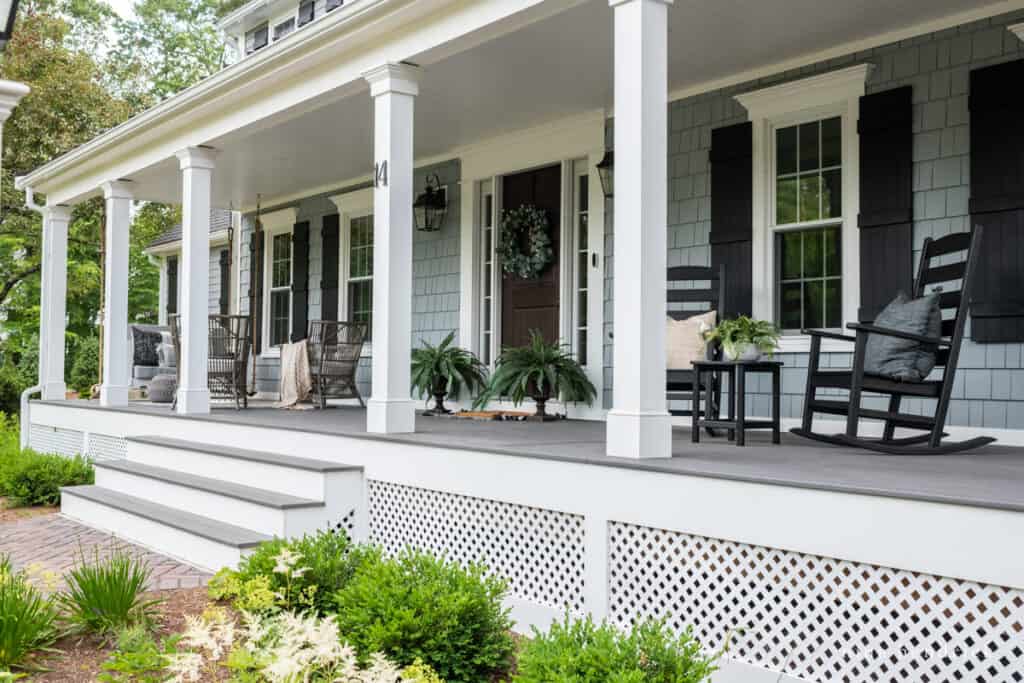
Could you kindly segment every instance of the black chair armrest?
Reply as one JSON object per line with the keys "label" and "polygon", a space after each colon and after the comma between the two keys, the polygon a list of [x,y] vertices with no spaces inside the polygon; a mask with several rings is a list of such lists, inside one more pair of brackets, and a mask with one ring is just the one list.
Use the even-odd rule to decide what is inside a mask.
{"label": "black chair armrest", "polygon": [[854,323],[848,323],[846,328],[854,330],[858,333],[869,333],[878,334],[905,339],[927,345],[951,347],[951,341],[938,337],[931,337],[894,329],[876,326],[872,324]]}
{"label": "black chair armrest", "polygon": [[849,342],[852,343],[856,341],[856,338],[839,333],[818,329],[802,329],[801,334],[818,337]]}

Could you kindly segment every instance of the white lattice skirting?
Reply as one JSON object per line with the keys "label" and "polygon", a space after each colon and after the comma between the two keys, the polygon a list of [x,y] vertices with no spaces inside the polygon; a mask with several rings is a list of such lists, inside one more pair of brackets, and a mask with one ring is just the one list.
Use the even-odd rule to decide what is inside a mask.
{"label": "white lattice skirting", "polygon": [[1011,682],[1024,680],[1024,592],[1011,589],[715,539],[612,521],[609,526],[609,617],[622,625],[647,617],[665,618],[677,630],[689,626],[704,645],[719,647],[731,632],[731,657],[813,681]]}
{"label": "white lattice skirting", "polygon": [[459,562],[482,562],[494,572],[509,581],[511,593],[518,598],[549,607],[582,611],[584,607],[583,516],[438,491],[401,485],[367,479],[370,539],[392,554],[408,546],[445,556]]}
{"label": "white lattice skirting", "polygon": [[127,441],[122,437],[31,423],[29,434],[29,447],[40,453],[55,453],[68,457],[83,454],[95,461],[125,459],[127,454]]}

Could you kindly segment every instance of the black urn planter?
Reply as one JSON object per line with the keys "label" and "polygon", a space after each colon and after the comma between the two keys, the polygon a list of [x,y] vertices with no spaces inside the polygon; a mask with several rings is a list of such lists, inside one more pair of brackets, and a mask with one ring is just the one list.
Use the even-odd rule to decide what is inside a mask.
{"label": "black urn planter", "polygon": [[546,414],[546,403],[552,398],[551,394],[550,387],[546,387],[544,391],[540,391],[532,381],[528,389],[528,393],[536,405],[535,413],[527,418],[527,420],[540,422],[555,421],[559,419],[559,416],[553,415]]}
{"label": "black urn planter", "polygon": [[434,407],[424,412],[423,415],[428,416],[444,416],[454,413],[443,404],[447,395],[448,383],[446,378],[438,378],[434,383],[431,391],[434,401]]}

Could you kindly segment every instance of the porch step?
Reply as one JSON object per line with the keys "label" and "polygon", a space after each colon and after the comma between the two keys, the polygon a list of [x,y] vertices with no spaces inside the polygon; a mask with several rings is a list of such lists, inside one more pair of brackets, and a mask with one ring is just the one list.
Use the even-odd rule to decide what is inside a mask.
{"label": "porch step", "polygon": [[324,524],[324,501],[299,497],[275,491],[247,486],[224,480],[210,478],[133,461],[108,461],[96,463],[96,486],[142,498],[155,503],[186,510],[196,514],[270,535],[285,537],[310,533]]}
{"label": "porch step", "polygon": [[232,482],[237,485],[259,489],[277,491],[288,495],[310,500],[325,500],[328,481],[349,477],[362,478],[362,468],[323,460],[190,441],[173,438],[150,436],[128,437],[128,461],[168,469],[209,479]]}
{"label": "porch step", "polygon": [[64,514],[90,526],[111,532],[127,540],[141,544],[159,552],[214,572],[225,566],[235,566],[246,552],[272,537],[261,533],[96,485],[63,487],[61,509]]}

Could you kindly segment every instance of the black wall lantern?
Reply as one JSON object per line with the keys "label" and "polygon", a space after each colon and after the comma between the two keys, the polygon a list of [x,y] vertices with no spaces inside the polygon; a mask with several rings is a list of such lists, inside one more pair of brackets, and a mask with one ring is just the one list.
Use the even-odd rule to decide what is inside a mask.
{"label": "black wall lantern", "polygon": [[416,199],[413,205],[415,222],[417,230],[427,232],[438,231],[443,227],[448,207],[447,190],[440,185],[440,180],[436,174],[429,174],[426,179],[426,186],[423,192]]}
{"label": "black wall lantern", "polygon": [[598,172],[604,196],[607,200],[613,197],[614,179],[614,152],[611,150],[607,150],[602,159],[597,165]]}

